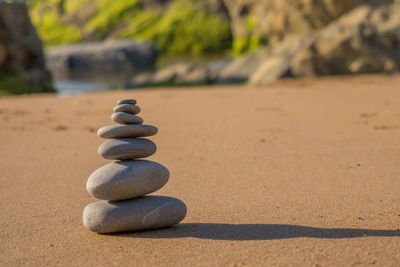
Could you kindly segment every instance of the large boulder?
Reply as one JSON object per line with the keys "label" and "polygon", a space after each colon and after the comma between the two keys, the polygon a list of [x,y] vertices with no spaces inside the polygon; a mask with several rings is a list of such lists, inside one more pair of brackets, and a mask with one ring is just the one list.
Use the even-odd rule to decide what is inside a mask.
{"label": "large boulder", "polygon": [[55,76],[59,77],[79,75],[84,72],[86,75],[103,73],[112,74],[119,74],[123,73],[132,74],[152,68],[156,62],[158,54],[156,47],[153,44],[145,42],[136,43],[128,40],[114,41],[96,42],[76,44],[64,45],[52,47],[46,50],[46,57],[47,65],[52,71]]}
{"label": "large boulder", "polygon": [[21,3],[6,3],[0,1],[0,72],[12,75],[17,75],[29,83],[36,85],[47,84],[44,87],[50,88],[49,84],[50,80],[50,72],[45,69],[45,62],[42,47],[42,43],[36,32],[29,17],[26,5]]}
{"label": "large boulder", "polygon": [[255,72],[265,59],[270,53],[270,47],[265,47],[256,51],[250,52],[243,56],[239,57],[228,64],[224,69],[220,71],[216,80],[217,83],[221,84],[238,83],[242,83],[247,81],[251,75]]}
{"label": "large boulder", "polygon": [[[290,59],[294,57],[299,50],[307,45],[311,41],[307,38],[303,38],[299,36],[291,36],[280,42],[275,46],[267,46],[239,57],[233,61],[223,70],[218,74],[217,83],[240,83],[247,82],[252,77],[260,75],[264,78],[270,80],[274,80],[290,76],[288,70]],[[265,70],[260,74],[260,70]]]}
{"label": "large boulder", "polygon": [[218,81],[232,80],[236,77],[254,84],[260,84],[287,77],[309,77],[323,75],[352,74],[380,72],[394,72],[400,70],[400,2],[389,4],[371,4],[361,5],[341,17],[319,31],[304,35],[290,36],[279,42],[242,56],[229,65],[221,74]]}
{"label": "large boulder", "polygon": [[178,63],[170,66],[165,67],[156,72],[152,77],[151,82],[154,84],[206,84],[208,81],[208,73],[207,68],[196,66],[195,64],[185,63]]}

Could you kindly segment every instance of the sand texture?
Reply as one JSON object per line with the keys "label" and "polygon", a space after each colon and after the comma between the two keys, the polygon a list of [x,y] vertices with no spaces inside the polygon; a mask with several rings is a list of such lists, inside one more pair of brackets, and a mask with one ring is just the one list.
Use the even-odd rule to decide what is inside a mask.
{"label": "sand texture", "polygon": [[[106,92],[64,98],[51,95],[0,98],[0,266],[247,266],[273,265],[290,266],[362,266],[373,264],[380,266],[400,266],[400,77],[364,76],[352,78],[331,78],[273,83],[262,87],[220,87],[156,89]],[[171,173],[169,182],[155,194],[176,197],[185,202],[188,208],[187,218],[178,226],[161,230],[100,236],[87,230],[82,225],[82,212],[85,205],[96,200],[85,191],[86,180],[93,171],[110,161],[102,159],[96,152],[103,140],[96,135],[97,128],[113,124],[110,117],[117,100],[123,98],[135,98],[143,111],[139,114],[146,124],[158,126],[158,134],[149,138],[157,144],[158,152],[149,158],[166,166]]]}

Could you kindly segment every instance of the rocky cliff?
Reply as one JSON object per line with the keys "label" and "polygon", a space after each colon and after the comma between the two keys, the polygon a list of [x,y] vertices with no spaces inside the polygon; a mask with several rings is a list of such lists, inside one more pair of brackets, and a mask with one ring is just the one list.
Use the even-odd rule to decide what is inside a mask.
{"label": "rocky cliff", "polygon": [[287,77],[308,77],[326,75],[371,73],[382,72],[391,73],[400,71],[400,2],[389,4],[371,3],[358,6],[320,30],[303,35],[289,36],[273,45],[270,45],[236,59],[225,69],[220,73],[219,82],[242,81],[249,81],[254,84],[259,84]]}
{"label": "rocky cliff", "polygon": [[[238,53],[254,48],[262,44],[273,44],[290,35],[307,34],[314,30],[320,29],[358,5],[368,2],[364,0],[297,0],[243,0],[239,1],[233,0],[222,0],[228,11],[230,19],[230,23],[234,40],[234,51]],[[385,0],[376,0],[375,3],[390,2]]]}
{"label": "rocky cliff", "polygon": [[400,70],[400,21],[400,0],[211,0],[104,0],[100,1],[76,0],[41,0],[32,2],[32,17],[47,45],[59,43],[98,40],[121,39],[142,39],[149,40],[156,44],[162,54],[177,54],[181,55],[213,53],[223,53],[230,49],[235,55],[243,55],[230,62],[218,63],[222,68],[177,65],[157,73],[146,74],[134,80],[141,84],[163,84],[172,80],[177,83],[200,83],[251,82],[257,84],[288,77],[306,77],[323,75],[352,74],[380,72],[392,73]]}
{"label": "rocky cliff", "polygon": [[52,91],[50,80],[50,74],[45,68],[45,64],[41,41],[31,23],[26,6],[21,3],[6,3],[0,2],[0,90],[4,92],[13,93],[38,92],[43,91]]}
{"label": "rocky cliff", "polygon": [[324,27],[302,34],[289,34],[280,40],[238,57],[232,61],[227,61],[222,68],[213,69],[211,65],[207,67],[185,65],[177,65],[161,70],[153,76],[141,77],[135,80],[139,84],[163,84],[163,82],[184,83],[240,83],[249,82],[253,84],[262,84],[272,81],[285,78],[310,77],[328,75],[340,75],[370,73],[392,73],[400,71],[400,1],[394,2],[377,2],[358,5],[345,14],[334,20]]}

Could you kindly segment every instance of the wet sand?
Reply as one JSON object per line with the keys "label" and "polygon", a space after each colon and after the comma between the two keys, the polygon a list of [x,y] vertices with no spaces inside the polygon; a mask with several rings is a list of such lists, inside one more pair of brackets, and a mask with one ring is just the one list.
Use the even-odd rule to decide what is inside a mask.
{"label": "wet sand", "polygon": [[[363,76],[352,78],[343,77],[279,82],[260,87],[240,86],[156,89],[106,92],[67,97],[49,95],[0,98],[0,265],[61,266],[239,266],[253,265],[312,266],[356,265],[400,266],[400,77]],[[159,127],[159,133],[151,138],[158,146],[157,154],[149,158],[168,167],[172,175],[168,184],[155,194],[178,197],[188,205],[188,215],[182,223],[172,228],[146,232],[102,235],[89,232],[82,226],[82,211],[85,205],[96,200],[85,191],[86,180],[95,169],[108,162],[97,155],[97,147],[104,141],[95,134],[99,127],[112,124],[110,116],[116,101],[122,98],[137,98],[144,122]]]}

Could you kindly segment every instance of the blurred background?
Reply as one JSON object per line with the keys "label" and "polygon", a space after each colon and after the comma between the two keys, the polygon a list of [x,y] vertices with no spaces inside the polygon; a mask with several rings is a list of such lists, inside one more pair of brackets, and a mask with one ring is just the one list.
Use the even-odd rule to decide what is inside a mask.
{"label": "blurred background", "polygon": [[242,83],[258,85],[282,79],[331,75],[382,73],[397,75],[400,70],[400,1],[393,0],[211,0],[48,0],[0,1],[0,95],[53,92],[64,95],[90,91],[129,88],[143,88],[159,86],[201,85]]}

